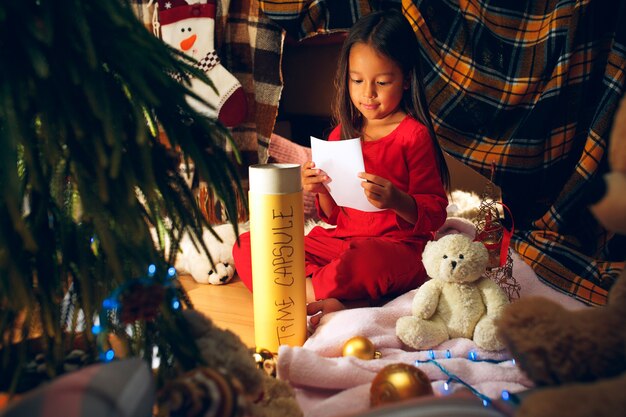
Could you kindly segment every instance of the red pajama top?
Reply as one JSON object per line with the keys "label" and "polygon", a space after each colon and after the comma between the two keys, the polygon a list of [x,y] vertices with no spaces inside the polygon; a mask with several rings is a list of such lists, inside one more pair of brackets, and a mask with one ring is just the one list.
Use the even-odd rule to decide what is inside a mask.
{"label": "red pajama top", "polygon": [[[324,221],[337,226],[333,229],[316,230],[316,234],[332,236],[338,238],[361,237],[385,237],[404,242],[431,240],[434,231],[438,230],[446,219],[447,196],[440,177],[433,144],[426,127],[408,115],[390,134],[375,141],[363,141],[362,146],[365,171],[382,177],[392,182],[396,187],[412,196],[416,202],[418,216],[415,224],[411,224],[400,217],[392,210],[385,210],[377,212],[366,212],[344,207],[335,207],[329,217],[324,216],[318,205],[318,211]],[[340,127],[338,126],[330,133],[328,141],[340,140]]]}

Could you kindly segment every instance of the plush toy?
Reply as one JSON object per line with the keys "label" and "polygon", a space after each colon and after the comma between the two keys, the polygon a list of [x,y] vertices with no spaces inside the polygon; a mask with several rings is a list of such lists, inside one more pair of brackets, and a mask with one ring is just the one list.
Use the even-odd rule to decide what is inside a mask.
{"label": "plush toy", "polygon": [[203,71],[213,83],[212,87],[197,79],[192,78],[190,87],[192,91],[205,101],[208,105],[190,97],[189,102],[197,111],[211,117],[216,118],[227,127],[233,127],[242,123],[245,119],[247,112],[247,106],[245,92],[237,79],[223,67],[215,49],[215,22],[217,7],[215,0],[157,0],[158,21],[154,21],[154,31],[165,43],[198,61],[196,66]]}
{"label": "plush toy", "polygon": [[[176,260],[175,267],[180,273],[191,275],[196,282],[204,284],[222,285],[231,281],[236,272],[236,267],[232,255],[232,248],[236,241],[236,237],[233,227],[230,223],[212,226],[216,236],[208,230],[203,231],[203,239],[211,256],[210,260],[200,248],[196,246],[188,234],[183,235],[180,244],[180,250]],[[322,221],[309,219],[305,223],[304,233],[307,234],[314,226],[334,227]],[[238,223],[238,231],[241,233],[249,230],[249,222]]]}
{"label": "plush toy", "polygon": [[423,261],[427,274],[431,279],[417,289],[412,305],[412,315],[399,318],[396,324],[396,334],[405,345],[419,350],[431,348],[451,338],[462,337],[472,339],[481,349],[496,351],[504,348],[496,336],[494,321],[508,302],[507,296],[495,282],[482,276],[488,263],[488,252],[484,245],[463,234],[452,234],[444,236],[437,240],[428,242],[423,252]]}
{"label": "plush toy", "polygon": [[230,331],[219,328],[208,318],[195,310],[185,310],[183,314],[190,325],[191,332],[206,365],[186,372],[167,382],[158,393],[159,417],[178,417],[206,416],[225,417],[239,415],[258,417],[301,417],[303,414],[295,398],[295,394],[288,382],[270,376],[256,364],[251,352],[235,334]]}
{"label": "plush toy", "polygon": [[[572,311],[546,299],[538,298],[521,299],[507,307],[497,324],[499,336],[513,355],[521,368],[539,388],[525,395],[516,413],[520,417],[541,417],[564,415],[570,417],[595,416],[626,416],[626,320],[626,272],[624,270],[610,289],[606,306],[586,308]],[[610,140],[609,159],[611,172],[606,175],[596,202],[589,207],[598,221],[610,230],[626,234],[626,100],[623,99],[615,118]]]}
{"label": "plush toy", "polygon": [[[181,273],[187,273],[191,275],[197,283],[218,285],[225,284],[231,281],[235,273],[235,268],[234,261],[232,257],[232,247],[236,240],[236,236],[233,227],[230,223],[212,226],[216,236],[208,230],[203,230],[203,239],[209,251],[211,259],[208,258],[201,248],[197,247],[187,233],[182,238],[180,244],[180,251],[177,257],[175,265],[176,269]],[[239,225],[240,233],[249,229],[247,222]]]}

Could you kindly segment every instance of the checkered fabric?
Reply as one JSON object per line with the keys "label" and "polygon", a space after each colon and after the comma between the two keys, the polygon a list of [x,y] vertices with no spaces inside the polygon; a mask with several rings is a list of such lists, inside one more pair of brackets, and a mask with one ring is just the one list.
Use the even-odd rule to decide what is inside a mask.
{"label": "checkered fabric", "polygon": [[626,61],[626,19],[625,2],[548,0],[523,1],[451,0],[403,1],[403,12],[413,26],[420,42],[426,93],[438,137],[443,148],[461,161],[488,176],[492,162],[496,168],[494,181],[502,188],[504,202],[512,209],[516,228],[512,244],[543,281],[589,304],[606,304],[607,291],[624,267],[624,262],[610,262],[605,249],[610,236],[599,228],[587,209],[585,199],[591,180],[606,171],[606,152],[612,118],[624,89]]}
{"label": "checkered fabric", "polygon": [[209,51],[203,59],[198,62],[197,67],[204,72],[208,72],[209,71],[220,63],[219,57],[215,51]]}
{"label": "checkered fabric", "polygon": [[335,30],[346,30],[361,16],[369,13],[374,10],[383,10],[389,8],[400,8],[401,0],[379,0],[374,2],[367,0],[302,0],[298,1],[284,0],[259,1],[260,8],[265,14],[284,28],[289,35],[298,40],[318,34],[327,34]]}
{"label": "checkered fabric", "polygon": [[280,67],[283,42],[283,29],[262,13],[257,0],[218,0],[216,24],[216,49],[222,60],[222,65],[238,79],[246,93],[248,105],[248,115],[246,121],[231,131],[239,150],[244,154],[244,163],[266,162],[268,158],[267,149],[278,112],[278,106],[283,86]]}
{"label": "checkered fabric", "polygon": [[[215,51],[209,51],[205,57],[201,60],[197,62],[195,66],[201,70],[206,73],[216,66],[220,63],[219,57]],[[180,74],[172,74],[172,76],[180,82],[182,78]]]}

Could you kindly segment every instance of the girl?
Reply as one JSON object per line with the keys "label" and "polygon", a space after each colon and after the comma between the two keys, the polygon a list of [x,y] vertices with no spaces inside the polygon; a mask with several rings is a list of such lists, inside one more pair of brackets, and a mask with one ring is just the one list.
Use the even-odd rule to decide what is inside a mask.
{"label": "girl", "polygon": [[[314,227],[305,238],[308,314],[313,316],[310,323],[315,326],[324,314],[344,308],[346,302],[361,304],[400,294],[415,288],[425,282],[426,274],[420,258],[423,248],[446,219],[448,171],[443,157],[423,107],[417,65],[418,47],[416,37],[408,21],[397,11],[381,11],[364,16],[350,30],[341,50],[335,83],[338,91],[333,113],[337,125],[327,140],[337,140],[361,137],[365,171],[360,174],[365,195],[371,203],[383,211],[367,212],[337,206],[324,185],[330,178],[309,160],[302,167],[302,181],[304,189],[315,194],[319,213],[324,221],[337,226],[333,229]],[[239,276],[248,288],[252,288],[248,234],[240,237],[241,246],[234,246],[233,253]]]}

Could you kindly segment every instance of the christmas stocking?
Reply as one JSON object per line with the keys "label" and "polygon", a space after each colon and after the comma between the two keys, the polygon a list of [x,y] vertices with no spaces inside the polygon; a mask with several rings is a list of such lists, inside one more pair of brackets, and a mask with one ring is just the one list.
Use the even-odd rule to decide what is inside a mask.
{"label": "christmas stocking", "polygon": [[226,126],[233,127],[244,121],[247,109],[245,93],[239,81],[222,66],[214,48],[214,35],[216,6],[214,0],[158,0],[157,9],[158,21],[153,22],[155,33],[161,32],[161,39],[166,43],[198,61],[198,67],[204,70],[215,86],[217,93],[209,86],[199,80],[191,78],[191,89],[213,107],[213,109],[196,100],[190,98],[189,103],[195,110],[210,117],[216,118]]}

